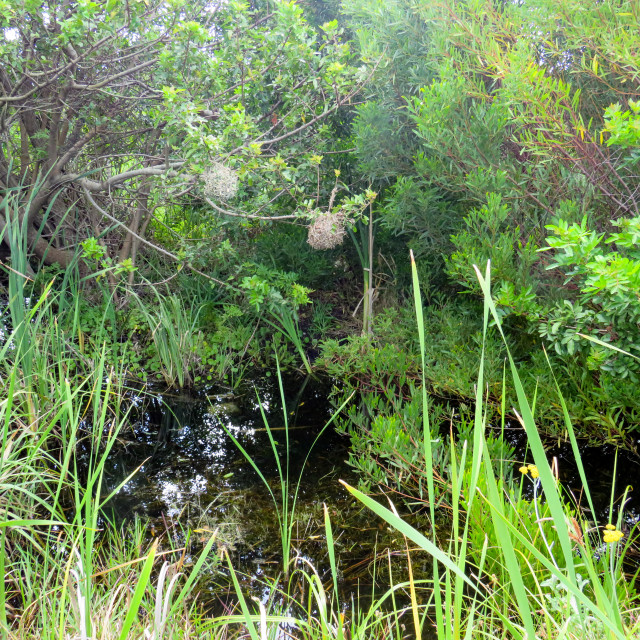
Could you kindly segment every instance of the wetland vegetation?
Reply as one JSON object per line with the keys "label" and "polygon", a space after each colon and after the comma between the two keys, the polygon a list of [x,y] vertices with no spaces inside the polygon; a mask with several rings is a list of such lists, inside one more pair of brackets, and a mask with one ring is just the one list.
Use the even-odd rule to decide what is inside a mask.
{"label": "wetland vegetation", "polygon": [[254,0],[0,0],[0,635],[8,639],[423,639],[640,639],[637,482],[640,435],[640,107],[637,3],[632,0],[532,0]]}

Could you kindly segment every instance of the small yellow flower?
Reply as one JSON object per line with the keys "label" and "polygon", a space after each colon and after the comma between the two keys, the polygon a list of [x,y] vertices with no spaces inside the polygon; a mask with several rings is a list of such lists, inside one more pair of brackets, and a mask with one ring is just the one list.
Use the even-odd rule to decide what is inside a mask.
{"label": "small yellow flower", "polygon": [[519,472],[523,474],[523,475],[527,475],[529,471],[527,467],[527,466],[524,466],[524,465],[519,468]]}
{"label": "small yellow flower", "polygon": [[621,540],[625,536],[622,532],[618,530],[612,530],[607,528],[603,535],[603,539],[605,543],[615,543]]}
{"label": "small yellow flower", "polygon": [[528,469],[531,474],[532,479],[537,479],[539,476],[539,472],[536,465],[530,464],[529,466],[528,464]]}
{"label": "small yellow flower", "polygon": [[610,523],[606,525],[605,528],[606,529],[610,531],[615,531],[616,529],[616,528],[612,523],[611,525]]}

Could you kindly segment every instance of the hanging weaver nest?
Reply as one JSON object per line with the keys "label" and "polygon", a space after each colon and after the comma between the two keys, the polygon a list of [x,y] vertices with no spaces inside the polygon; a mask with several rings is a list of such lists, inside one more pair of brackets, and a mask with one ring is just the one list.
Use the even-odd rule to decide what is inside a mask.
{"label": "hanging weaver nest", "polygon": [[342,243],[346,234],[345,227],[347,220],[343,211],[340,210],[335,213],[325,212],[321,212],[311,225],[308,228],[308,243],[313,248],[319,250],[325,250],[334,248]]}
{"label": "hanging weaver nest", "polygon": [[228,200],[234,197],[238,190],[238,178],[236,172],[220,163],[214,162],[202,175],[202,179],[204,183],[204,192],[209,198],[224,200]]}

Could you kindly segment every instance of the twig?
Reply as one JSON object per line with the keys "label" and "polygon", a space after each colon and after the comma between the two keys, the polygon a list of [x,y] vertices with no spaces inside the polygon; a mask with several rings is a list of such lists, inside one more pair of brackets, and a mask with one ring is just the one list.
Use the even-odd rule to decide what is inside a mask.
{"label": "twig", "polygon": [[0,263],[3,267],[12,272],[28,280],[34,282],[33,278],[14,269],[0,259]]}
{"label": "twig", "polygon": [[300,217],[296,214],[292,214],[279,216],[263,216],[255,214],[241,213],[234,213],[223,209],[214,203],[207,197],[205,195],[205,201],[218,212],[228,216],[238,217],[250,219],[271,220],[276,220],[295,219]]}

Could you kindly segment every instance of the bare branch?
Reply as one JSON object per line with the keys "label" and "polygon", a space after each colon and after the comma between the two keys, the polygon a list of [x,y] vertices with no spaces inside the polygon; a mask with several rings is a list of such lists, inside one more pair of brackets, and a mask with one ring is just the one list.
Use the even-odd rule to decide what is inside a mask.
{"label": "bare branch", "polygon": [[[235,213],[222,209],[205,196],[204,198],[209,205],[221,214],[229,216],[251,219],[256,219],[268,221],[275,220],[281,220],[296,219],[301,216],[294,214],[278,216],[264,216],[256,214],[240,213]],[[284,192],[280,192],[277,197],[279,197]]]}
{"label": "bare branch", "polygon": [[155,59],[151,59],[134,67],[129,68],[119,73],[104,79],[100,82],[92,85],[88,84],[79,84],[74,82],[72,86],[74,89],[90,91],[99,89],[113,82],[117,79],[126,76],[153,65],[157,63]]}
{"label": "bare branch", "polygon": [[[145,245],[176,262],[183,264],[182,260],[178,256],[167,250],[153,243],[141,236],[135,233],[122,222],[110,214],[97,204],[88,190],[83,187],[83,190],[90,204],[102,215],[130,234],[140,242]],[[185,267],[197,274],[224,287],[240,293],[244,293],[242,290],[228,283],[215,278],[195,268],[187,263]]]}
{"label": "bare branch", "polygon": [[74,182],[80,185],[84,189],[96,193],[106,191],[110,188],[137,177],[142,177],[166,175],[173,177],[178,173],[172,170],[178,168],[184,165],[185,161],[177,161],[153,167],[146,167],[125,172],[112,176],[106,180],[100,181],[91,180],[82,176],[82,174],[71,174],[63,175],[53,183],[54,187],[70,182]]}

